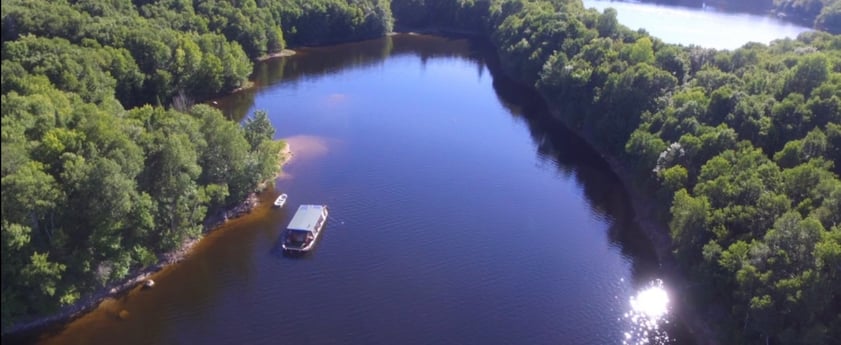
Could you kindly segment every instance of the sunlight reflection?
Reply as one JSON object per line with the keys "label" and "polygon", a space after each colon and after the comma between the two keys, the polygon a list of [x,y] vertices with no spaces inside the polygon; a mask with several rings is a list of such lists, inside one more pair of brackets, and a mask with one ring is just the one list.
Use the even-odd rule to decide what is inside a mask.
{"label": "sunlight reflection", "polygon": [[630,322],[630,330],[625,332],[623,342],[623,344],[631,345],[654,344],[659,345],[670,344],[670,339],[666,331],[661,327],[669,323],[667,317],[669,310],[669,296],[660,279],[652,282],[634,296],[630,297],[630,310],[624,315],[624,319]]}

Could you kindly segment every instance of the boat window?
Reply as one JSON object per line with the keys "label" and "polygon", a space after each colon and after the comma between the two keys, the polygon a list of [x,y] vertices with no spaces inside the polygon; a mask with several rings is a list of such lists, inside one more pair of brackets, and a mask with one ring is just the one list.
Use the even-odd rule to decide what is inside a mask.
{"label": "boat window", "polygon": [[299,231],[291,231],[290,236],[291,237],[293,241],[300,242],[305,240],[306,236],[305,232]]}

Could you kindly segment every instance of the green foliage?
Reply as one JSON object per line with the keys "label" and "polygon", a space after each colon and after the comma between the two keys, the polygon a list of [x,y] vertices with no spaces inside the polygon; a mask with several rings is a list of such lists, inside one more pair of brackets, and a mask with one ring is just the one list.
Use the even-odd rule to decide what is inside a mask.
{"label": "green foliage", "polygon": [[785,94],[798,93],[802,95],[810,95],[813,89],[827,80],[830,72],[828,60],[824,54],[820,53],[815,53],[807,56],[799,60],[796,65],[791,71],[789,76],[786,81]]}
{"label": "green foliage", "polygon": [[[23,315],[42,314],[72,302],[100,286],[123,278],[134,268],[154,263],[158,252],[178,247],[185,239],[198,236],[208,212],[241,200],[263,180],[274,177],[278,170],[278,153],[285,144],[273,141],[274,129],[265,112],[259,112],[245,124],[245,130],[208,106],[189,106],[199,100],[242,87],[252,70],[251,60],[293,45],[335,42],[381,36],[392,29],[391,5],[387,0],[251,1],[110,1],[86,0],[63,2],[12,0],[3,3],[2,18],[2,214],[3,264],[2,313],[4,326]],[[147,105],[172,105],[170,110]]]}
{"label": "green foliage", "polygon": [[626,145],[626,150],[639,168],[650,171],[650,167],[655,166],[662,153],[666,152],[668,145],[659,137],[646,130],[636,129],[631,135]]}
{"label": "green foliage", "polygon": [[597,120],[597,126],[603,129],[604,140],[610,149],[624,146],[632,130],[640,124],[640,115],[645,111],[653,110],[655,99],[674,87],[677,82],[676,78],[669,73],[645,63],[640,63],[629,68],[621,73],[609,75],[604,87],[602,95],[598,100],[599,106],[603,109],[601,118]]}
{"label": "green foliage", "polygon": [[285,37],[288,43],[292,45],[306,45],[321,44],[377,37],[381,36],[391,31],[393,24],[389,2],[385,0],[361,0],[357,1],[333,0],[281,0],[276,2],[272,12],[276,14],[281,24],[286,28]]}
{"label": "green foliage", "polygon": [[841,34],[841,2],[836,1],[832,2],[831,1],[829,6],[825,6],[815,20],[815,28],[837,34]]}
{"label": "green foliage", "polygon": [[[23,0],[4,2],[2,18],[3,61],[18,63],[26,72],[48,76],[57,88],[79,94],[88,102],[99,102],[116,92],[117,99],[126,107],[147,104],[169,104],[177,96],[202,99],[242,87],[252,68],[250,60],[282,50],[287,44],[300,45],[364,39],[383,35],[391,30],[393,21],[388,0],[367,0],[361,1],[329,0],[309,1],[293,0],[225,2],[219,1],[188,2],[171,0],[145,3],[106,3],[93,0],[70,2],[34,2]],[[4,83],[4,93],[10,90]]]}
{"label": "green foliage", "polygon": [[641,37],[633,44],[625,46],[620,53],[620,57],[628,61],[631,65],[635,64],[644,63],[652,64],[654,60],[653,43],[649,37]]}
{"label": "green foliage", "polygon": [[[127,111],[110,107],[110,102],[90,103],[75,94],[57,90],[47,80],[45,87],[26,95],[11,91],[2,96],[3,147],[10,160],[4,160],[2,174],[3,315],[12,320],[22,315],[50,312],[62,304],[71,303],[97,287],[125,277],[133,268],[156,262],[155,252],[176,247],[185,239],[199,235],[208,209],[238,200],[253,189],[261,179],[272,177],[261,164],[277,167],[277,151],[268,156],[265,150],[280,149],[264,136],[257,138],[257,148],[252,149],[242,128],[225,118],[219,111],[207,106],[195,106],[190,114],[148,106]],[[260,128],[264,133],[275,133],[269,121]]]}
{"label": "green foliage", "polygon": [[45,307],[44,302],[48,300],[56,294],[57,286],[62,274],[67,269],[65,265],[49,261],[47,253],[39,253],[36,251],[31,255],[30,260],[20,271],[20,284],[28,288],[28,292],[25,298],[36,307]]}
{"label": "green foliage", "polygon": [[834,163],[835,173],[841,175],[841,121],[838,122],[828,123],[826,132],[827,140],[827,147],[825,153],[826,158]]}
{"label": "green foliage", "polygon": [[632,32],[615,22],[615,12],[608,10],[601,14],[583,10],[573,2],[510,0],[490,4],[487,31],[499,54],[503,69],[515,80],[534,85],[564,122],[593,140],[597,146],[630,164],[640,179],[658,187],[656,201],[670,204],[670,228],[678,261],[722,304],[733,306],[732,322],[724,331],[741,342],[829,343],[839,322],[837,305],[839,269],[831,270],[817,258],[820,252],[827,261],[836,260],[837,239],[828,229],[838,228],[841,212],[839,170],[841,139],[841,52],[838,37],[823,33],[808,33],[795,40],[777,40],[769,46],[752,43],[731,52],[664,44],[642,32]]}
{"label": "green foliage", "polygon": [[599,32],[599,36],[603,37],[614,38],[620,33],[619,29],[620,25],[617,19],[617,11],[613,8],[606,8],[603,13],[599,16],[597,24],[597,29]]}
{"label": "green foliage", "polygon": [[277,141],[267,140],[260,143],[255,152],[257,165],[254,170],[258,175],[258,180],[265,180],[276,176],[280,171],[280,159],[279,152],[281,152],[287,144],[282,141]]}
{"label": "green foliage", "polygon": [[782,167],[787,168],[795,166],[808,161],[813,158],[822,157],[825,155],[828,148],[827,136],[818,128],[816,128],[808,133],[805,138],[798,140],[793,140],[786,143],[783,149],[774,155],[774,160]]}
{"label": "green foliage", "polygon": [[398,25],[404,28],[435,27],[444,30],[479,32],[484,30],[485,21],[488,14],[488,7],[493,1],[479,0],[392,0],[390,6]]}
{"label": "green foliage", "polygon": [[809,23],[813,23],[816,29],[824,30],[836,34],[841,34],[841,3],[836,0],[774,0],[773,3],[775,11]]}
{"label": "green foliage", "polygon": [[697,198],[690,195],[687,190],[681,189],[675,193],[674,200],[672,206],[672,220],[670,224],[671,231],[671,235],[677,248],[677,252],[680,257],[688,258],[699,254],[694,249],[705,243],[711,236],[709,224],[710,223],[709,214],[711,206],[709,201],[704,197]]}
{"label": "green foliage", "polygon": [[[660,68],[670,72],[681,84],[689,72],[690,63],[687,52],[674,46],[666,46],[658,51],[655,57],[656,65]],[[643,59],[647,62],[647,56]]]}
{"label": "green foliage", "polygon": [[680,165],[676,165],[663,171],[659,174],[662,180],[661,184],[670,195],[678,190],[685,188],[688,180],[688,173],[687,169]]}
{"label": "green foliage", "polygon": [[266,112],[258,110],[254,114],[254,116],[247,118],[243,127],[245,131],[245,136],[250,145],[252,150],[257,148],[263,141],[273,140],[275,132]]}
{"label": "green foliage", "polygon": [[[380,36],[390,31],[393,21],[388,0],[252,1],[102,1],[40,2],[13,0],[3,3],[2,26],[2,238],[3,261],[2,312],[4,326],[24,315],[42,314],[74,301],[104,284],[124,278],[134,268],[155,263],[157,253],[177,247],[186,239],[199,236],[208,212],[235,203],[257,187],[258,182],[276,176],[282,142],[273,142],[274,130],[266,112],[259,111],[241,127],[206,105],[191,107],[195,99],[203,99],[242,87],[252,70],[251,60],[293,45],[335,42]],[[172,105],[170,110],[147,104]]]}
{"label": "green foliage", "polygon": [[[45,313],[155,260],[155,252],[175,247],[186,238],[197,236],[208,211],[239,200],[260,181],[276,174],[282,142],[271,141],[275,133],[265,112],[258,112],[239,127],[208,106],[183,106],[242,86],[251,71],[251,59],[294,45],[319,44],[380,36],[392,29],[392,7],[399,25],[436,27],[483,34],[496,46],[503,70],[515,80],[536,87],[563,121],[594,141],[599,148],[632,164],[639,178],[657,187],[658,203],[669,209],[671,234],[677,259],[721,304],[732,306],[732,320],[721,328],[740,343],[829,343],[841,337],[838,299],[841,294],[841,180],[841,38],[818,32],[728,51],[671,45],[618,24],[615,11],[595,12],[572,0],[332,0],[103,2],[95,0],[52,2],[13,0],[3,3],[2,20],[2,259],[2,313],[4,325],[22,315]],[[832,31],[838,29],[838,1],[794,0],[776,2],[777,9],[817,17],[816,26]],[[180,111],[142,105],[173,103]]]}

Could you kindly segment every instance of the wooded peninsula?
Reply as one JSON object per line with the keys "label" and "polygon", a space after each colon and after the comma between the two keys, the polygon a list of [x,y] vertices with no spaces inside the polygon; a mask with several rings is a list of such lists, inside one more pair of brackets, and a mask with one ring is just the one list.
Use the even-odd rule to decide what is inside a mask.
{"label": "wooded peninsula", "polygon": [[[211,213],[237,203],[277,171],[279,146],[267,114],[258,110],[241,125],[210,106],[195,103],[246,86],[255,60],[290,47],[336,43],[384,36],[395,26],[471,32],[493,43],[507,76],[538,91],[559,119],[623,167],[658,211],[658,221],[669,225],[673,257],[695,285],[691,290],[693,304],[725,306],[715,325],[725,343],[829,344],[841,338],[841,57],[841,35],[818,31],[766,44],[750,43],[733,51],[667,44],[642,30],[632,31],[618,23],[616,10],[586,10],[579,0],[246,0],[231,1],[137,0],[90,0],[44,1],[12,0],[2,4],[2,308],[3,329],[17,322],[51,313],[158,260],[158,255],[177,248],[184,240],[202,235],[204,221]],[[821,28],[841,28],[838,2],[825,4],[836,11],[822,16]]]}

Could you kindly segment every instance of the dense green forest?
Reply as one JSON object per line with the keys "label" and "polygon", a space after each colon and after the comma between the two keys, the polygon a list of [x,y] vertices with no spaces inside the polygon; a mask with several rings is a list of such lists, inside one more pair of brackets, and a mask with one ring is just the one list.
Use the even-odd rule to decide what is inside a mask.
{"label": "dense green forest", "polygon": [[[425,1],[443,9],[447,3],[453,13],[435,18],[432,24],[484,33],[495,45],[506,73],[523,84],[535,86],[559,118],[609,155],[618,159],[661,207],[663,221],[669,223],[676,258],[697,285],[691,289],[698,305],[710,303],[727,307],[731,321],[716,325],[727,343],[829,344],[841,338],[841,109],[841,36],[818,32],[807,33],[796,39],[779,40],[769,45],[751,43],[733,52],[666,44],[642,31],[631,31],[617,23],[615,10],[584,10],[579,1],[469,1]],[[400,23],[401,1],[391,4]],[[465,16],[481,16],[482,22],[458,20]],[[418,7],[418,1],[407,1],[407,5]]]}
{"label": "dense green forest", "polygon": [[253,59],[282,50],[288,44],[317,44],[381,36],[392,28],[388,1],[317,1],[295,0],[263,1],[163,1],[95,0],[45,1],[14,0],[2,2],[2,318],[4,327],[23,318],[51,313],[110,283],[124,279],[134,269],[156,263],[158,254],[174,249],[186,239],[200,235],[207,214],[242,200],[259,182],[275,175],[282,143],[271,140],[274,130],[265,112],[258,112],[241,126],[225,118],[218,110],[193,102],[242,87],[253,69]]}
{"label": "dense green forest", "polygon": [[771,3],[775,12],[802,22],[813,25],[814,28],[828,31],[837,34],[841,34],[841,0],[765,0]]}
{"label": "dense green forest", "polygon": [[190,107],[191,101],[242,87],[256,58],[291,45],[319,44],[381,36],[392,29],[392,10],[399,25],[477,32],[495,44],[505,73],[540,92],[559,118],[632,173],[641,189],[650,192],[671,230],[675,258],[697,284],[691,288],[699,306],[708,303],[728,308],[717,326],[727,343],[830,343],[841,336],[841,36],[818,32],[729,51],[666,44],[642,31],[631,31],[617,22],[615,10],[585,10],[578,0],[276,0],[221,2],[148,1],[18,1],[5,2],[2,11],[2,155],[3,319],[47,313],[108,282],[120,279],[131,269],[155,261],[154,253],[176,246],[183,237],[197,235],[206,210],[238,199],[269,171],[271,129],[264,114],[256,114],[242,129],[208,106]]}
{"label": "dense green forest", "polygon": [[[755,343],[766,342],[824,344],[841,338],[841,159],[841,36],[815,32],[765,45],[752,43],[731,52],[666,44],[642,31],[631,31],[617,23],[615,10],[585,11],[579,1],[552,1],[497,1],[487,6],[478,2],[460,1],[453,18],[485,9],[485,24],[471,28],[485,33],[497,48],[506,73],[525,84],[534,86],[546,99],[558,117],[628,167],[662,207],[664,220],[670,224],[676,258],[697,284],[692,290],[700,305],[710,302],[730,308],[730,322],[719,325],[728,343]],[[463,22],[445,23],[456,27]]]}

